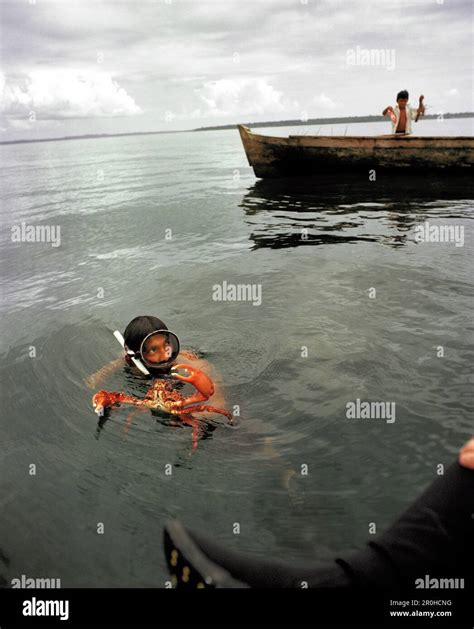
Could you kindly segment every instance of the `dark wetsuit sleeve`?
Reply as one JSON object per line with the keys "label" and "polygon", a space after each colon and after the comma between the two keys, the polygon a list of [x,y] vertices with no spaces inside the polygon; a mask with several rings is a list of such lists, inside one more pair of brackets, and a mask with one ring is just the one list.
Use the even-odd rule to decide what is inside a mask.
{"label": "dark wetsuit sleeve", "polygon": [[367,544],[366,548],[348,557],[341,557],[338,561],[346,570],[356,584],[360,586],[380,589],[413,588],[415,579],[429,575],[455,578],[471,575],[473,570],[474,552],[474,471],[455,463],[433,482],[390,528]]}
{"label": "dark wetsuit sleeve", "polygon": [[259,559],[230,550],[193,531],[188,532],[201,549],[210,559],[224,568],[234,577],[253,587],[303,587],[303,581],[310,587],[331,588],[371,588],[394,591],[413,588],[415,578],[423,578],[425,574],[456,578],[470,574],[474,553],[474,471],[461,467],[457,462],[447,470],[443,476],[438,477],[389,529],[369,542],[365,548],[349,556],[343,556],[330,563],[296,564]]}
{"label": "dark wetsuit sleeve", "polygon": [[311,587],[339,588],[351,585],[350,581],[342,567],[333,562],[309,565],[305,564],[291,564],[281,561],[257,558],[250,555],[230,550],[200,534],[193,531],[189,533],[204,553],[214,562],[223,568],[235,578],[255,588],[278,588],[303,587],[305,582]]}

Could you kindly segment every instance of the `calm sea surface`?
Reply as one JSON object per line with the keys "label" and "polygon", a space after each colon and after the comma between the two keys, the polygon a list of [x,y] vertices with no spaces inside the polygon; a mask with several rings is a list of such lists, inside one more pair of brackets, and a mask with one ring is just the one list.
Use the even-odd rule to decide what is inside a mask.
{"label": "calm sea surface", "polygon": [[[161,545],[162,524],[173,515],[233,547],[264,557],[325,559],[364,542],[370,521],[383,529],[431,478],[438,463],[448,464],[472,430],[472,295],[473,190],[468,183],[351,181],[341,176],[337,182],[257,181],[247,163],[237,131],[207,132],[0,146],[2,169],[1,203],[2,433],[0,456],[0,578],[5,585],[19,575],[60,578],[62,587],[162,587],[167,577]],[[201,351],[222,375],[229,408],[239,405],[242,416],[234,429],[217,419],[203,423],[202,438],[193,452],[190,427],[172,425],[168,417],[145,412],[136,416],[126,432],[127,408],[116,409],[100,427],[84,379],[120,353],[112,332],[139,314],[157,314],[180,336],[183,345]],[[346,418],[346,403],[356,400],[396,402],[396,420]],[[464,227],[464,245],[416,242],[414,229],[428,221],[430,225]],[[261,286],[263,303],[213,301],[213,286],[223,282]],[[60,226],[60,244],[11,242],[12,227],[20,224]],[[472,119],[419,123],[419,135],[472,135]],[[145,382],[122,369],[105,380],[103,387],[144,396]],[[388,126],[334,125],[318,133],[388,133]],[[318,128],[267,129],[274,135],[318,132]],[[240,523],[241,535],[232,534],[235,522]],[[165,476],[165,465],[172,464],[172,476]]]}

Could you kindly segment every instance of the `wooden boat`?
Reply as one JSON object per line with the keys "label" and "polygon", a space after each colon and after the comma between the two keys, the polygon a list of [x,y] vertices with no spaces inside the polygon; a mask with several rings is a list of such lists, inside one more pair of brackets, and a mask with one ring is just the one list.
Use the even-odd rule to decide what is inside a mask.
{"label": "wooden boat", "polygon": [[472,173],[474,164],[474,137],[467,136],[447,137],[423,137],[410,135],[356,136],[304,136],[275,137],[256,134],[244,125],[238,125],[239,131],[249,164],[258,178],[316,175],[321,172],[366,171],[369,177],[369,171],[389,170],[406,173],[411,172],[433,172],[438,173],[442,171]]}

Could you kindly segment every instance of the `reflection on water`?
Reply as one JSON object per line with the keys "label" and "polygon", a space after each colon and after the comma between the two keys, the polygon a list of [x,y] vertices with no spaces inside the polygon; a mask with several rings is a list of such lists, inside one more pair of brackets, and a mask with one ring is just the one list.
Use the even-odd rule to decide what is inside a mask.
{"label": "reflection on water", "polygon": [[249,238],[253,243],[252,250],[264,247],[276,249],[309,245],[338,244],[359,242],[376,242],[393,247],[400,247],[413,240],[413,227],[431,217],[442,218],[460,218],[472,207],[473,186],[467,177],[461,176],[444,179],[438,176],[426,177],[412,176],[408,178],[398,175],[389,180],[375,181],[361,181],[360,176],[345,175],[342,181],[335,178],[316,179],[306,178],[258,180],[244,196],[241,205],[245,211],[247,224],[253,228]]}

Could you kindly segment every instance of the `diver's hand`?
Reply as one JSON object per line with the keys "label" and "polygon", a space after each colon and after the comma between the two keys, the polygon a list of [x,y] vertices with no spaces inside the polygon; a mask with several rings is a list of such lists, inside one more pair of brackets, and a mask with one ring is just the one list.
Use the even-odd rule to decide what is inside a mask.
{"label": "diver's hand", "polygon": [[458,460],[461,465],[467,468],[474,470],[474,437],[466,443],[460,451]]}

